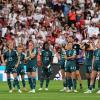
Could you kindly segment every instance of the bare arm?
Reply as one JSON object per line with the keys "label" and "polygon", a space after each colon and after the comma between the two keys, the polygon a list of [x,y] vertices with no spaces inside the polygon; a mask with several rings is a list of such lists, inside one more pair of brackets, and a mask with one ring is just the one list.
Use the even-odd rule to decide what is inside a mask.
{"label": "bare arm", "polygon": [[6,61],[4,59],[4,55],[2,53],[1,58],[2,63],[3,61],[3,65],[6,65]]}
{"label": "bare arm", "polygon": [[94,64],[95,56],[93,56],[92,63],[92,70],[94,66]]}

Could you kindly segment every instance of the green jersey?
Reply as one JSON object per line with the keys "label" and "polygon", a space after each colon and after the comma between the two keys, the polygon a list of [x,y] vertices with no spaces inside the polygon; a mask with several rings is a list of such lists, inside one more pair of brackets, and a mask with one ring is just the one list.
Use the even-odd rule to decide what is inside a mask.
{"label": "green jersey", "polygon": [[85,52],[85,65],[92,65],[93,53],[93,51],[91,50],[89,50]]}
{"label": "green jersey", "polygon": [[48,65],[52,63],[53,58],[53,54],[52,51],[48,50],[42,50],[41,54],[41,58],[42,60],[43,66],[47,67]]}
{"label": "green jersey", "polygon": [[[66,52],[66,56],[69,57],[77,55],[76,54],[76,50],[72,49],[73,50],[67,50]],[[70,60],[75,60],[77,58],[73,59],[67,59]]]}
{"label": "green jersey", "polygon": [[65,52],[63,50],[60,55],[61,60],[65,60]]}
{"label": "green jersey", "polygon": [[20,60],[19,64],[24,64],[25,54],[23,53],[18,54],[17,52],[17,56],[21,57],[20,58]]}
{"label": "green jersey", "polygon": [[[23,53],[17,53],[17,56],[20,56],[18,58],[19,60],[19,64],[17,70],[17,74],[20,75],[24,75],[25,74],[24,65],[25,54]],[[18,63],[18,60],[17,61]]]}
{"label": "green jersey", "polygon": [[94,52],[95,60],[94,62],[100,65],[100,49],[96,49]]}
{"label": "green jersey", "polygon": [[63,50],[60,55],[60,58],[59,62],[61,69],[63,69],[65,64],[65,52]]}
{"label": "green jersey", "polygon": [[15,50],[11,50],[11,53],[9,50],[5,52],[4,55],[4,59],[7,60],[6,67],[10,67],[14,68],[16,63],[17,63],[17,58],[18,60],[17,53]]}
{"label": "green jersey", "polygon": [[29,56],[30,56],[30,51],[28,49],[26,56],[26,57],[29,57],[28,60],[26,65],[28,66],[26,67],[36,67],[37,65],[37,56],[38,52],[36,48],[34,48],[31,53],[35,54],[35,57],[34,58],[30,58]]}
{"label": "green jersey", "polygon": [[[67,59],[65,63],[65,72],[71,72],[76,71],[76,58],[74,59]],[[66,56],[69,57],[77,55],[76,54],[76,50],[72,49],[73,50],[67,50],[66,52]]]}

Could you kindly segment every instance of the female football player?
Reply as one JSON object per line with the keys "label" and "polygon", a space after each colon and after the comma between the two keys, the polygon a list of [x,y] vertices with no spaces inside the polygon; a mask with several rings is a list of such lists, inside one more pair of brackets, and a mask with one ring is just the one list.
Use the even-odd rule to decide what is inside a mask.
{"label": "female football player", "polygon": [[14,49],[14,45],[12,41],[10,39],[7,44],[8,48],[8,49],[2,56],[2,61],[3,63],[6,67],[5,71],[7,75],[7,81],[9,88],[9,92],[12,93],[13,92],[12,89],[12,85],[11,78],[10,74],[12,73],[14,78],[14,81],[13,81],[15,85],[16,87],[17,85],[18,91],[20,94],[21,92],[18,79],[17,76],[17,71],[16,66],[18,65],[17,60],[18,60],[17,53]]}
{"label": "female football player", "polygon": [[26,58],[25,58],[27,62],[26,63],[26,67],[27,65],[26,69],[28,77],[29,84],[31,89],[32,90],[28,92],[31,93],[35,93],[36,83],[36,76],[37,62],[37,54],[38,54],[37,50],[34,46],[34,45],[33,41],[29,41],[28,45],[28,49],[26,53]]}
{"label": "female football player", "polygon": [[67,87],[67,81],[66,80],[64,68],[65,68],[65,48],[61,47],[60,47],[58,51],[59,57],[60,55],[59,59],[60,69],[62,77],[63,82],[63,86],[64,88],[59,91],[66,91]]}
{"label": "female football player", "polygon": [[[92,93],[93,85],[95,78],[97,75],[98,72],[99,79],[100,81],[100,42],[98,42],[97,47],[96,51],[95,49],[94,52],[92,63],[92,69],[91,80],[89,90],[83,93]],[[99,95],[100,93],[100,86],[99,89],[97,92]]]}
{"label": "female football player", "polygon": [[[17,74],[20,75],[21,75],[22,82],[23,88],[26,92],[26,86],[24,76],[25,75],[24,64],[25,54],[23,52],[23,45],[21,44],[19,44],[17,48],[17,53],[18,59],[16,67],[17,69]],[[15,84],[13,84],[13,90],[15,88]]]}
{"label": "female football player", "polygon": [[[67,92],[71,92],[71,83],[72,83],[73,90],[74,92],[77,92],[77,90],[76,90],[76,50],[73,49],[73,44],[72,43],[68,43],[67,47],[66,47],[66,51],[65,52],[66,52],[66,55],[65,58],[66,58],[66,62],[65,62],[65,75],[67,77],[67,81],[68,81],[68,91]],[[72,80],[71,80],[72,79]],[[71,82],[72,81],[72,82]]]}
{"label": "female football player", "polygon": [[48,88],[50,80],[50,76],[52,72],[51,73],[52,69],[51,71],[51,66],[53,59],[53,54],[49,47],[49,43],[47,42],[46,41],[43,45],[43,49],[41,53],[42,69],[42,72],[40,82],[40,89],[38,90],[43,90],[43,85],[45,77],[46,79],[46,83],[45,90],[48,91]]}
{"label": "female football player", "polygon": [[84,60],[82,59],[84,58],[83,55],[84,54],[82,48],[81,49],[81,44],[79,42],[77,38],[74,40],[73,48],[76,50],[76,76],[79,81],[80,87],[81,90],[82,88],[82,81],[80,72],[80,68],[83,64]]}
{"label": "female football player", "polygon": [[94,49],[92,44],[91,43],[90,41],[87,45],[89,46],[85,46],[85,59],[84,64],[86,71],[86,76],[88,84],[88,90],[90,86],[91,75],[92,69],[92,62]]}

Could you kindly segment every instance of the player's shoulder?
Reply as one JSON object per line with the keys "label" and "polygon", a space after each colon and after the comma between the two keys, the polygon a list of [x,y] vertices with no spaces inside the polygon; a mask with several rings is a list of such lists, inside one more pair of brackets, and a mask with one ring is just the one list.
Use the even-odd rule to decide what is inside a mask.
{"label": "player's shoulder", "polygon": [[4,54],[10,53],[9,52],[9,50],[5,50],[1,53]]}

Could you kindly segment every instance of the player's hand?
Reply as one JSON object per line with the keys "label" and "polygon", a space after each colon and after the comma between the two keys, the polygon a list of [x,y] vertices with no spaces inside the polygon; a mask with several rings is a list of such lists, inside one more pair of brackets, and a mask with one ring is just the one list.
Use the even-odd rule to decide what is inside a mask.
{"label": "player's hand", "polygon": [[35,56],[35,54],[30,54],[30,58],[34,58]]}
{"label": "player's hand", "polygon": [[67,56],[65,54],[64,58],[67,59]]}
{"label": "player's hand", "polygon": [[5,63],[7,63],[7,60],[5,60]]}
{"label": "player's hand", "polygon": [[17,65],[16,63],[15,68],[18,68],[18,64]]}

